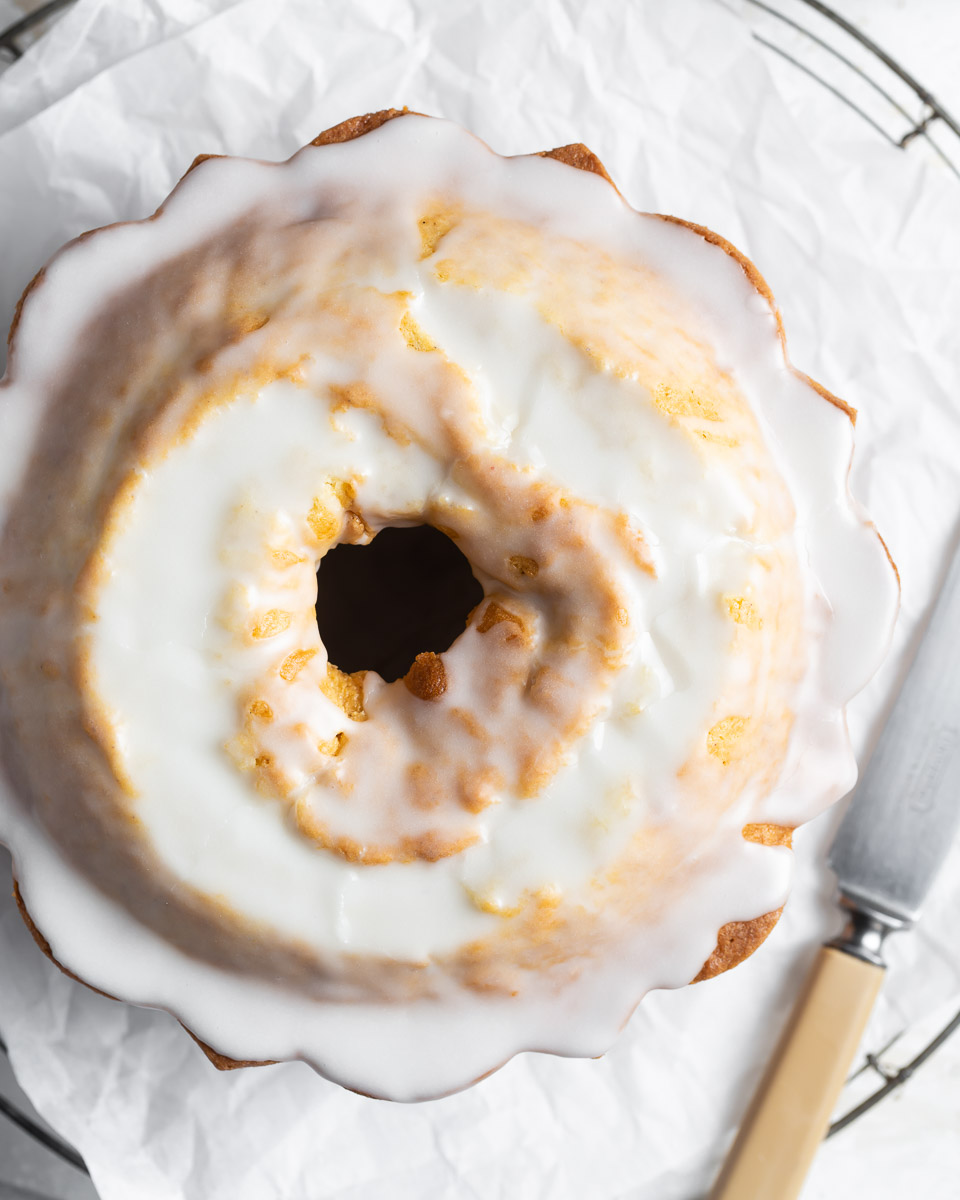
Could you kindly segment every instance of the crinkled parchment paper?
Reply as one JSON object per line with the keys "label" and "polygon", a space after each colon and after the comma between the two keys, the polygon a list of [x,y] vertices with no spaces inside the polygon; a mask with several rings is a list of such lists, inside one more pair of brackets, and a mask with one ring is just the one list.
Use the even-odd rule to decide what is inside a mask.
{"label": "crinkled parchment paper", "polygon": [[[758,263],[782,305],[794,361],[860,409],[853,489],[874,517],[902,571],[904,606],[893,657],[850,713],[856,747],[865,755],[943,569],[960,511],[960,424],[956,340],[960,322],[960,186],[946,172],[895,151],[839,105],[830,124],[811,131],[792,116],[740,14],[712,0],[578,3],[459,0],[245,0],[83,0],[0,82],[0,323],[8,323],[19,291],[53,250],[85,228],[149,214],[200,151],[282,159],[327,126],[356,113],[402,104],[462,122],[504,154],[531,151],[580,140],[594,148],[635,207],[677,214],[720,230]],[[343,1092],[298,1063],[218,1075],[170,1016],[113,1003],[62,977],[36,950],[10,903],[0,910],[0,1021],[18,1076],[42,1113],[82,1150],[104,1200],[193,1200],[477,1198],[691,1200],[704,1194],[818,943],[839,924],[822,855],[839,810],[797,835],[796,891],[764,951],[731,974],[689,990],[648,996],[612,1052],[597,1062],[524,1055],[461,1096],[415,1106],[392,1106]],[[893,1125],[880,1114],[827,1145],[804,1197],[846,1197],[855,1185],[877,1200],[902,1195],[906,1179],[929,1196],[952,1196],[960,1152],[947,1131],[955,1093],[939,1128],[933,1116]],[[918,932],[892,941],[890,974],[870,1032],[873,1044],[960,992],[960,854],[955,850]]]}

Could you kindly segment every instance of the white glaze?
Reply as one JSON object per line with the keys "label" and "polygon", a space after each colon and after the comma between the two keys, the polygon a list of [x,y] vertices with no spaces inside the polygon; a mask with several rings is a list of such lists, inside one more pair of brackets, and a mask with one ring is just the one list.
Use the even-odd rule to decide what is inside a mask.
{"label": "white glaze", "polygon": [[[629,836],[631,820],[591,838],[604,799],[642,759],[649,789],[630,820],[670,811],[670,780],[704,727],[728,659],[728,636],[716,599],[742,582],[748,566],[738,531],[748,507],[733,478],[706,473],[674,429],[655,414],[634,418],[632,443],[616,405],[629,384],[600,375],[584,380],[580,360],[554,330],[508,297],[464,293],[453,306],[427,272],[400,267],[366,283],[410,290],[417,321],[478,383],[490,445],[519,463],[529,463],[589,502],[626,509],[656,536],[657,588],[633,576],[631,614],[644,634],[576,761],[557,775],[534,806],[502,803],[484,812],[482,842],[450,859],[362,868],[316,852],[247,783],[221,751],[234,726],[234,703],[221,680],[255,668],[234,655],[224,662],[221,634],[203,622],[220,604],[234,564],[210,571],[212,557],[234,535],[241,560],[257,523],[230,524],[233,508],[246,498],[270,511],[303,512],[317,472],[362,475],[361,506],[401,512],[445,486],[435,458],[387,438],[370,413],[351,411],[336,430],[319,392],[280,382],[211,416],[187,445],[151,470],[111,551],[114,576],[103,596],[95,662],[102,695],[126,717],[124,757],[155,845],[174,872],[314,946],[419,958],[453,949],[500,920],[473,907],[462,884],[504,903],[548,883],[575,894]],[[334,179],[374,209],[468,183],[470,202],[648,263],[702,310],[703,329],[753,405],[796,504],[798,551],[809,563],[807,613],[812,658],[798,698],[790,761],[771,796],[745,795],[705,862],[684,873],[659,924],[644,927],[621,962],[599,965],[561,998],[532,994],[506,1003],[461,993],[402,1009],[355,1005],[326,1008],[188,960],[109,903],[68,866],[12,798],[0,808],[0,833],[13,849],[26,902],[59,958],[89,982],[129,999],[166,1006],[221,1052],[244,1058],[304,1057],[332,1077],[375,1093],[410,1099],[461,1086],[522,1048],[588,1055],[603,1051],[642,991],[691,979],[712,948],[718,925],[774,909],[785,897],[788,854],[745,844],[739,830],[747,820],[805,820],[852,785],[854,770],[840,710],[876,667],[897,602],[886,555],[845,492],[852,437],[849,419],[786,369],[771,312],[734,259],[685,230],[631,213],[605,182],[544,159],[500,161],[455,126],[407,117],[348,145],[306,150],[282,167],[230,161],[208,162],[186,179],[155,224],[112,230],[61,255],[23,314],[8,393],[0,398],[0,497],[13,495],[41,414],[44,379],[58,368],[42,330],[61,329],[64,353],[84,321],[83,295],[103,295],[218,228],[228,215],[259,204],[293,219],[310,212],[313,188]],[[174,604],[152,574],[167,570],[164,538],[188,556]],[[230,828],[229,853],[214,857],[199,852],[215,829]],[[516,359],[523,356],[541,391],[517,387]],[[150,675],[150,688],[126,688],[133,659]],[[641,691],[647,704],[640,721],[624,711]],[[154,749],[173,740],[182,748],[175,762]],[[177,514],[175,495],[204,501]],[[191,701],[174,705],[171,688]]]}
{"label": "white glaze", "polygon": [[[319,854],[288,824],[279,806],[265,804],[222,751],[236,731],[236,695],[265,668],[308,641],[296,624],[265,644],[238,651],[215,618],[223,597],[237,580],[252,597],[252,608],[296,607],[288,591],[264,592],[256,550],[263,514],[308,512],[318,478],[364,476],[356,497],[364,512],[385,518],[425,507],[431,495],[449,490],[443,470],[414,445],[402,446],[387,436],[371,413],[353,412],[344,434],[335,432],[324,396],[281,381],[211,417],[187,447],[158,463],[141,487],[110,554],[112,582],[105,588],[94,633],[98,690],[109,708],[121,714],[125,768],[139,794],[134,807],[164,859],[178,875],[249,916],[322,948],[417,958],[454,949],[497,923],[471,906],[462,883],[485,895],[493,890],[506,908],[540,887],[582,888],[615,854],[643,813],[627,814],[603,837],[597,826],[611,795],[642,767],[647,804],[668,805],[673,776],[706,726],[728,652],[730,629],[717,597],[742,587],[748,565],[741,541],[723,531],[736,525],[737,511],[728,499],[729,480],[700,479],[700,463],[680,434],[652,412],[635,433],[644,454],[627,442],[621,471],[611,448],[623,416],[604,394],[624,386],[600,375],[586,400],[605,416],[591,428],[571,408],[585,399],[580,391],[550,391],[551,426],[516,428],[517,441],[535,434],[538,456],[580,496],[621,505],[658,533],[660,569],[656,584],[633,567],[635,622],[645,633],[609,700],[610,720],[598,722],[578,756],[533,803],[506,796],[478,816],[480,843],[434,864],[389,864],[363,870],[333,855]],[[351,725],[302,673],[296,706],[298,720],[308,719],[312,695],[317,736],[327,741]],[[576,367],[576,354],[553,329],[539,331],[545,361]],[[662,626],[669,617],[688,632],[670,641],[678,687],[665,665]],[[467,665],[449,702],[469,706],[472,669]],[[573,480],[556,460],[573,444],[580,448]],[[349,734],[357,740],[385,719],[367,700],[371,720]],[[629,716],[629,704],[642,695],[647,702],[645,717]],[[197,851],[215,838],[222,849],[217,855]],[[177,587],[170,587],[170,562],[177,562]],[[369,751],[379,774],[390,768]],[[669,703],[656,704],[657,691],[673,695]],[[156,749],[177,745],[176,757]],[[312,585],[314,564],[303,569]]]}

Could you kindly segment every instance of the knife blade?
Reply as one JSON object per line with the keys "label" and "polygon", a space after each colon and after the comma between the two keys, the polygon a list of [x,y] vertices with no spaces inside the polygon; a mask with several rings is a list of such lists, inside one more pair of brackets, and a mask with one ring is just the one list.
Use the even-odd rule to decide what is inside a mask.
{"label": "knife blade", "polygon": [[851,911],[854,927],[832,944],[878,963],[883,933],[913,925],[960,824],[960,552],[953,558],[914,660],[827,856],[836,874],[842,903]]}

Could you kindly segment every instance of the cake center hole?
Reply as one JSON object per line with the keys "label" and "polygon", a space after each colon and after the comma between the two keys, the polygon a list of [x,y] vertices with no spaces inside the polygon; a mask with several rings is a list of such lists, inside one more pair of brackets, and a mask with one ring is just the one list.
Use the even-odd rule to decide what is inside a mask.
{"label": "cake center hole", "polygon": [[322,558],[318,572],[317,620],[320,636],[331,662],[344,671],[375,670],[388,682],[404,676],[419,652],[443,653],[463,631],[469,614],[483,598],[483,589],[471,572],[467,559],[449,537],[429,525],[383,529],[368,546],[337,545]]}

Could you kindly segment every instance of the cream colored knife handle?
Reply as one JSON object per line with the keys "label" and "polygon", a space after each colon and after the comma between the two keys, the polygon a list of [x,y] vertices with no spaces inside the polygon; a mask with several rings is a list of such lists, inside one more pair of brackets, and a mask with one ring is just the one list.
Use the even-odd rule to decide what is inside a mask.
{"label": "cream colored knife handle", "polygon": [[822,948],[773,1061],[742,1126],[711,1195],[713,1200],[794,1200],[799,1194],[811,1163],[827,1129],[830,1116],[846,1078],[884,976],[884,968],[829,946]]}

